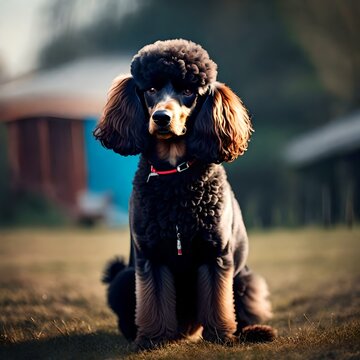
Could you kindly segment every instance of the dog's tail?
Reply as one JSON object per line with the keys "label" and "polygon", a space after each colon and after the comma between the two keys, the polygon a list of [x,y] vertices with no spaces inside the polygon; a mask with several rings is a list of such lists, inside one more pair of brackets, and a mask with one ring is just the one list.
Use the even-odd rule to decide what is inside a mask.
{"label": "dog's tail", "polygon": [[234,289],[237,319],[238,323],[238,334],[241,340],[248,342],[264,342],[274,340],[277,335],[277,331],[269,325],[260,325],[258,324],[272,318],[271,304],[268,298],[269,297],[269,293],[267,285],[264,279],[260,276],[251,272],[246,266],[236,278],[234,284]]}
{"label": "dog's tail", "polygon": [[105,268],[102,279],[102,282],[106,284],[110,284],[114,279],[117,275],[119,273],[125,269],[126,267],[124,259],[122,257],[118,257],[113,260],[110,261]]}

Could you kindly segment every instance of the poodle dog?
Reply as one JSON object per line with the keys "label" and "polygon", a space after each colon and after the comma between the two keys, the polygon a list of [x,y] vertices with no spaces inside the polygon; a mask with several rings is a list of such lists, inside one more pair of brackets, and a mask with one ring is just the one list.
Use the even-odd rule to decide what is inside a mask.
{"label": "poodle dog", "polygon": [[108,283],[108,303],[118,317],[119,329],[129,341],[134,341],[139,348],[148,348],[201,333],[204,340],[223,343],[238,341],[271,341],[275,336],[275,330],[269,326],[257,324],[271,317],[271,310],[266,283],[262,278],[252,273],[246,265],[248,253],[248,240],[240,209],[226,177],[222,162],[231,162],[246,151],[252,128],[248,113],[241,101],[229,87],[216,81],[217,66],[201,46],[183,39],[156,42],[141,49],[131,62],[131,75],[116,78],[109,92],[108,100],[101,119],[94,132],[95,137],[106,147],[122,155],[141,154],[138,169],[134,178],[130,206],[131,253],[128,266],[121,259],[111,263],[104,274],[104,282]]}

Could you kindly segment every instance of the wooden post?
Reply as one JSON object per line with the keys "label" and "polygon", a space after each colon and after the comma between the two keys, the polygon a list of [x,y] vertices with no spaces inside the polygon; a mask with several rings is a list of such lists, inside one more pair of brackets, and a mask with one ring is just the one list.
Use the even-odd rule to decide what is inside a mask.
{"label": "wooden post", "polygon": [[39,147],[40,157],[39,159],[40,163],[41,181],[40,185],[45,194],[52,197],[52,184],[51,180],[50,159],[50,152],[51,150],[49,140],[49,136],[48,121],[45,117],[37,120],[37,129],[39,137]]}
{"label": "wooden post", "polygon": [[84,122],[77,120],[71,120],[71,144],[72,152],[71,150],[73,178],[71,179],[72,187],[72,195],[75,202],[79,192],[86,189],[86,169],[85,160],[84,129]]}
{"label": "wooden post", "polygon": [[329,185],[325,183],[323,183],[322,188],[322,215],[323,225],[326,227],[330,226],[332,221],[331,216],[331,195],[329,187]]}
{"label": "wooden post", "polygon": [[16,121],[12,121],[7,124],[9,136],[9,140],[8,143],[9,149],[8,153],[10,166],[11,178],[11,184],[14,190],[19,188],[21,176],[20,158],[20,154],[19,123]]}
{"label": "wooden post", "polygon": [[348,227],[351,228],[353,227],[355,221],[354,200],[355,189],[354,182],[352,178],[351,178],[347,181],[346,185],[345,212],[345,222]]}

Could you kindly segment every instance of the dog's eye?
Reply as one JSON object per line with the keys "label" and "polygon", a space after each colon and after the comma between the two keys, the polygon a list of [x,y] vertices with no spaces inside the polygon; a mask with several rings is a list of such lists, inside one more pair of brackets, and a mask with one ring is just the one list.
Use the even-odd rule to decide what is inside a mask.
{"label": "dog's eye", "polygon": [[191,96],[193,93],[194,92],[189,89],[186,89],[182,91],[183,95],[187,96]]}
{"label": "dog's eye", "polygon": [[147,90],[147,93],[151,95],[156,93],[158,91],[154,88],[151,88]]}

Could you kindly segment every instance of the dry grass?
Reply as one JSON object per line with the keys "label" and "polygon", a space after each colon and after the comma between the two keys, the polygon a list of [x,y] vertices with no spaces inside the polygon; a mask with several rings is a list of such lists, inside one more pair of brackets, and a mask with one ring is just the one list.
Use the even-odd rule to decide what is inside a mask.
{"label": "dry grass", "polygon": [[360,359],[360,229],[349,230],[340,228],[331,230],[310,229],[293,231],[274,231],[251,234],[251,248],[250,265],[268,279],[272,292],[275,316],[271,323],[279,330],[279,338],[273,343],[256,345],[240,344],[231,348],[204,342],[174,344],[155,351],[143,353],[132,353],[127,343],[117,332],[116,320],[105,304],[105,289],[99,280],[104,263],[116,254],[126,255],[128,250],[128,232],[100,230],[30,230],[0,231],[0,359],[7,359],[209,359],[276,359],[280,358],[303,359]]}

